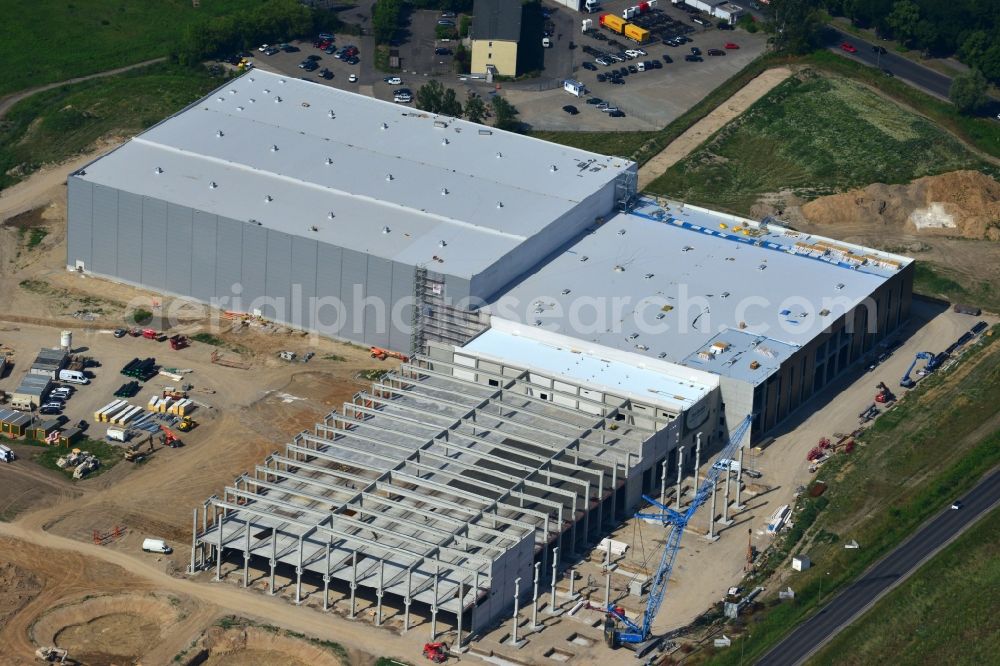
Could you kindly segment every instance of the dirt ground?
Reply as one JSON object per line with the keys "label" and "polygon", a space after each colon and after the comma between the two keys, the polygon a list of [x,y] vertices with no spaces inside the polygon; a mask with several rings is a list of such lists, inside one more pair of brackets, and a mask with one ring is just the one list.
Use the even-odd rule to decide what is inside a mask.
{"label": "dirt ground", "polygon": [[670,167],[685,157],[726,124],[741,114],[793,73],[791,69],[786,67],[778,67],[763,72],[715,109],[669,144],[659,153],[648,161],[639,169],[638,180],[638,187],[640,191],[662,174]]}

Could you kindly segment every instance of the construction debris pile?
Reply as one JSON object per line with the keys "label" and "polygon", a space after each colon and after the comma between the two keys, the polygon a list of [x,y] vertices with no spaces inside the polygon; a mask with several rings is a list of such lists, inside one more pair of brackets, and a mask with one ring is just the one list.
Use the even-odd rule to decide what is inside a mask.
{"label": "construction debris pile", "polygon": [[73,449],[71,453],[61,457],[57,461],[57,466],[61,469],[66,469],[73,468],[73,479],[80,479],[92,471],[98,469],[101,463],[97,457],[89,452],[78,449]]}

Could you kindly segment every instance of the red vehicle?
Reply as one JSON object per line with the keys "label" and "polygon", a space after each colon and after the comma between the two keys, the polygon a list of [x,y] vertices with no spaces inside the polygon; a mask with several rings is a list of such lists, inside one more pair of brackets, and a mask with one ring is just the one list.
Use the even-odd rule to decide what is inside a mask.
{"label": "red vehicle", "polygon": [[441,642],[435,642],[431,643],[425,643],[423,650],[423,656],[427,659],[434,663],[444,663],[447,658],[447,646]]}
{"label": "red vehicle", "polygon": [[159,336],[158,332],[152,329],[142,329],[142,336],[143,338],[155,340]]}
{"label": "red vehicle", "polygon": [[317,46],[317,48],[321,49],[325,49],[329,47],[332,43],[330,40],[322,40]]}
{"label": "red vehicle", "polygon": [[844,51],[852,54],[857,52],[857,48],[853,45],[847,42],[845,42],[840,44],[840,48]]}
{"label": "red vehicle", "polygon": [[732,42],[729,42],[725,43],[724,48],[730,50],[735,50],[740,48],[738,44]]}

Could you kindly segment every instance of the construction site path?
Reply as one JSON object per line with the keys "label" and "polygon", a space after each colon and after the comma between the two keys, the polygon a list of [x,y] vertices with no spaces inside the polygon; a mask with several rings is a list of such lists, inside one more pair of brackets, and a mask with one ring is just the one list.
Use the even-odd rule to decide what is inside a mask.
{"label": "construction site path", "polygon": [[728,99],[669,144],[659,153],[648,161],[638,171],[638,187],[640,191],[661,175],[670,167],[685,157],[726,124],[741,114],[765,95],[793,74],[793,69],[786,67],[779,67],[766,70],[748,83]]}

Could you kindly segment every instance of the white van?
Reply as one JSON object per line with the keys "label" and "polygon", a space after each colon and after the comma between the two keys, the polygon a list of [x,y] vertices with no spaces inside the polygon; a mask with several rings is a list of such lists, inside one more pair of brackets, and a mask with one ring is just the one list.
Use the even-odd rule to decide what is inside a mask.
{"label": "white van", "polygon": [[162,539],[150,538],[145,538],[142,545],[142,550],[148,552],[153,552],[158,553],[169,554],[173,551]]}
{"label": "white van", "polygon": [[81,371],[71,370],[60,370],[58,380],[78,384],[90,384],[89,379]]}
{"label": "white van", "polygon": [[713,464],[712,469],[719,471],[724,471],[728,468],[731,473],[739,473],[740,469],[740,464],[737,460],[727,459],[720,459]]}
{"label": "white van", "polygon": [[0,444],[0,461],[9,463],[14,461],[15,457],[14,451],[5,445]]}
{"label": "white van", "polygon": [[548,37],[543,37],[542,42],[543,49],[544,48],[550,48],[552,47],[552,43],[550,38]]}
{"label": "white van", "polygon": [[121,428],[113,428],[109,427],[107,430],[107,439],[120,442],[125,442],[129,440],[128,434],[126,430]]}

